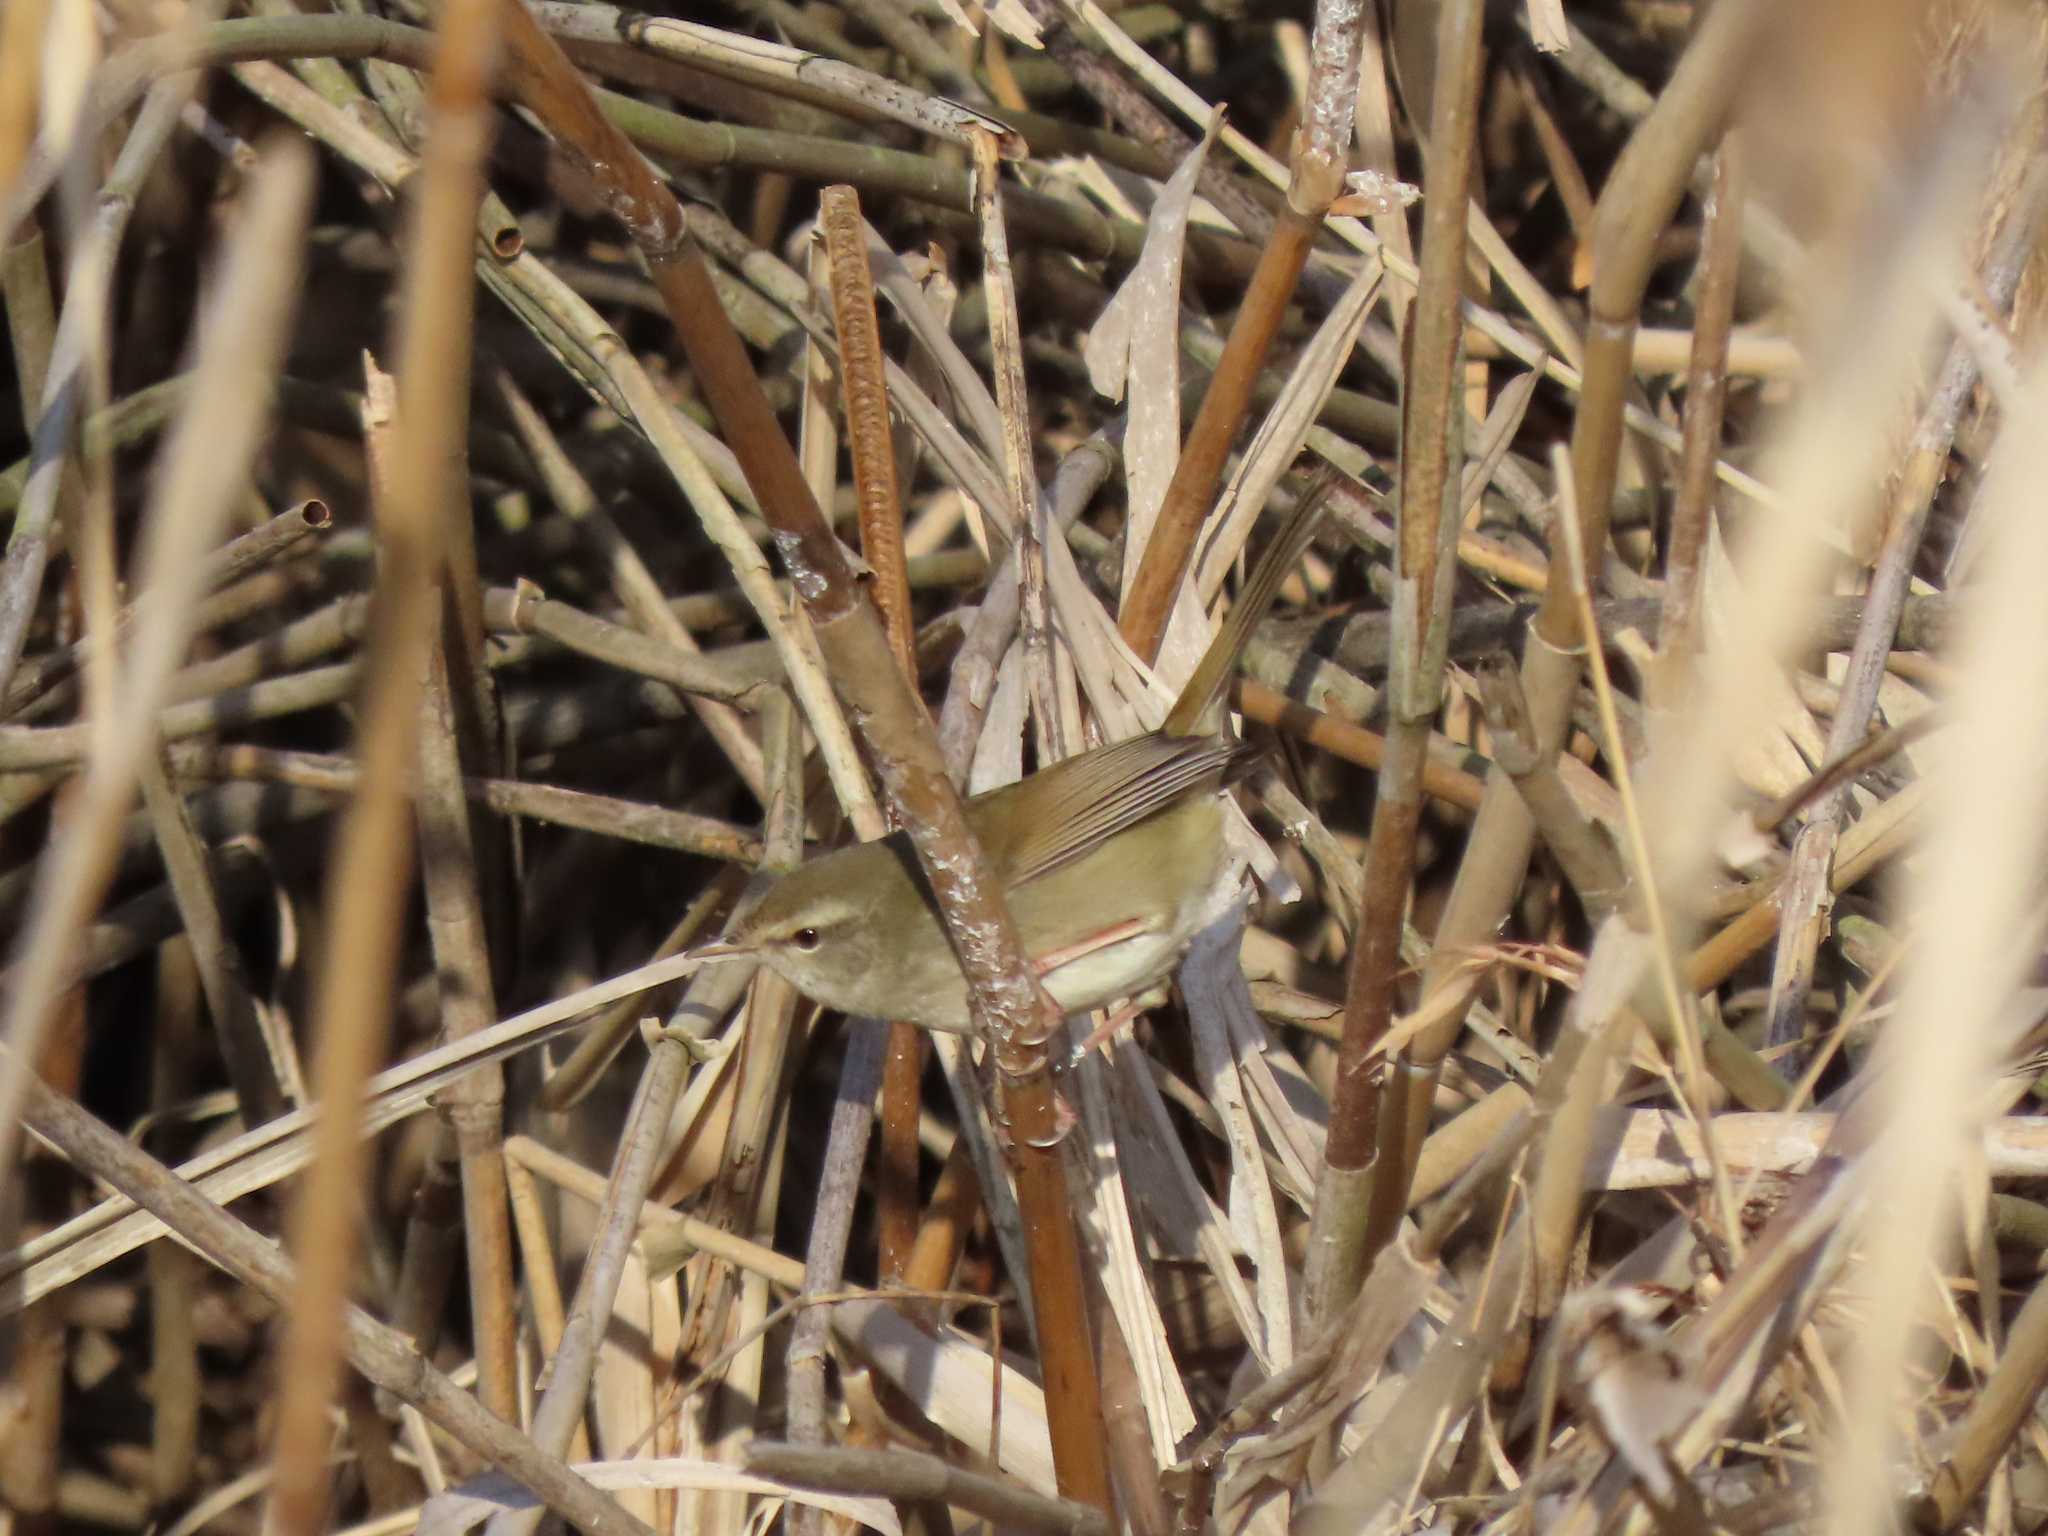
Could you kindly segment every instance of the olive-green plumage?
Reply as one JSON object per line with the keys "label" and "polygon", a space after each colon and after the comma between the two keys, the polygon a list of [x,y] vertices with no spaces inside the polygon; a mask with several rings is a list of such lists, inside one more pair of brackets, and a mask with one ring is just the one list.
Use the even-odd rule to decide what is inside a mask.
{"label": "olive-green plumage", "polygon": [[[1048,990],[1064,1010],[1075,1012],[1145,991],[1171,973],[1195,934],[1235,900],[1243,874],[1226,844],[1221,789],[1253,754],[1220,730],[1219,701],[1242,647],[1306,545],[1319,513],[1321,487],[1311,493],[1262,560],[1159,731],[1080,754],[968,801],[966,815]],[[816,858],[779,880],[716,949],[754,954],[812,999],[851,1013],[906,1020],[928,1028],[964,1031],[971,1027],[965,979],[907,837],[900,833]]]}

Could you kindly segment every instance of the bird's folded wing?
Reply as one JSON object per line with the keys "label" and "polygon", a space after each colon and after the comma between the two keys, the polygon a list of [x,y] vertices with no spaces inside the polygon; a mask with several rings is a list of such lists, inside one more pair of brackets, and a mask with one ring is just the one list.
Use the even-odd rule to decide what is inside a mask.
{"label": "bird's folded wing", "polygon": [[1119,832],[1173,806],[1194,792],[1215,790],[1247,747],[1220,737],[1168,737],[1154,734],[1134,738],[1071,758],[1040,772],[1024,785],[1007,786],[979,798],[988,802],[1029,792],[1030,814],[975,818],[984,826],[1002,827],[1000,847],[987,838],[988,851],[1012,886],[1040,877],[1094,851]]}

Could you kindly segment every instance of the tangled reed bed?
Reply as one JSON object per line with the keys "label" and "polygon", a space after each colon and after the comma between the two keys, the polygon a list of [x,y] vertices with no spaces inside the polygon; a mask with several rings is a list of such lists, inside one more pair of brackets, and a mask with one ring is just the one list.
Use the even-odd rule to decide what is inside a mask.
{"label": "tangled reed bed", "polygon": [[[12,347],[0,458],[0,922],[0,1516],[12,1530],[748,1529],[1178,1531],[2036,1529],[2046,1514],[2048,1121],[2036,1112],[2048,669],[2039,235],[2048,196],[2039,17],[1985,0],[1778,8],[1760,0],[1232,5],[742,0],[669,18],[574,2],[110,7],[9,0],[0,16],[0,286]],[[959,797],[1153,728],[1303,495],[1329,496],[1318,535],[1238,658],[1228,697],[1261,762],[1233,792],[1252,884],[1133,1018],[1059,1020]],[[961,1037],[819,1008],[769,966],[696,960],[781,870],[896,826],[957,946],[978,1029]]]}

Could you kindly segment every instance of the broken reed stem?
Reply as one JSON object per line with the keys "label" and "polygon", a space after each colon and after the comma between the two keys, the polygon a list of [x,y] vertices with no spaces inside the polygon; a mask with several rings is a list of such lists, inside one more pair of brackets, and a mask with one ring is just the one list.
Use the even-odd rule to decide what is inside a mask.
{"label": "broken reed stem", "polygon": [[[866,1154],[876,1092],[882,1086],[887,1041],[879,1020],[860,1019],[849,1036],[818,1184],[820,1219],[814,1223],[805,1257],[802,1295],[823,1296],[841,1288],[847,1248]],[[788,1352],[789,1435],[794,1442],[821,1449],[829,1444],[825,1373],[831,1320],[829,1306],[806,1307],[793,1326]],[[815,1530],[819,1523],[806,1514],[800,1521]]]}
{"label": "broken reed stem", "polygon": [[380,561],[378,604],[361,714],[362,787],[339,822],[324,909],[331,919],[310,1009],[317,1046],[313,1090],[326,1111],[316,1130],[316,1154],[288,1215],[289,1250],[299,1256],[301,1275],[279,1363],[281,1383],[269,1522],[281,1536],[310,1536],[326,1526],[330,1474],[327,1417],[338,1383],[344,1318],[357,1245],[364,1152],[357,1129],[364,1084],[381,1057],[394,1009],[404,902],[399,899],[413,858],[408,783],[418,766],[421,680],[431,657],[445,529],[467,510],[467,486],[446,451],[465,427],[473,323],[472,244],[492,123],[485,86],[495,58],[498,0],[455,0],[444,10],[430,97],[431,131],[421,169],[401,307],[399,378],[396,387],[366,359],[374,412],[385,420],[397,409],[389,492],[375,507]]}
{"label": "broken reed stem", "polygon": [[[567,1317],[560,1286],[560,1263],[548,1225],[548,1207],[533,1171],[513,1155],[508,1142],[506,1157],[507,1182],[515,1231],[519,1239],[526,1295],[533,1311],[536,1339],[545,1358],[557,1354]],[[566,1454],[572,1462],[592,1459],[587,1428],[579,1423]]]}
{"label": "broken reed stem", "polygon": [[[482,1401],[499,1417],[513,1423],[517,1412],[516,1336],[507,1330],[512,1311],[502,1169],[469,1168],[462,1127],[481,1123],[463,1098],[491,1099],[489,1084],[497,1083],[497,1102],[502,1105],[502,1076],[492,1062],[452,1084],[411,1196],[390,1314],[424,1352],[432,1353],[455,1281],[458,1247],[471,1247],[470,1283]],[[429,937],[441,981],[439,993],[447,1036],[469,1035],[493,1022],[495,1010],[477,1013],[476,996],[492,996],[488,948],[476,893],[475,864],[444,646],[454,624],[444,587],[435,593],[442,623],[429,641],[421,682],[416,822]],[[367,477],[375,503],[388,505],[397,446],[390,380],[373,372],[366,394],[364,440]],[[494,1181],[500,1185],[495,1212],[486,1193]],[[503,1259],[503,1291],[496,1281]],[[449,806],[460,820],[449,824]]]}
{"label": "broken reed stem", "polygon": [[[443,1039],[462,1038],[488,1027],[497,1017],[492,955],[507,939],[505,878],[510,860],[504,827],[472,817],[465,766],[487,775],[505,737],[485,657],[485,596],[466,499],[458,493],[445,503],[444,543],[435,597],[440,620],[430,638],[419,703],[418,790],[414,804],[429,939],[440,984]],[[453,1084],[437,1105],[444,1121],[421,1170],[402,1251],[397,1316],[418,1327],[423,1349],[437,1332],[454,1274],[455,1211],[449,1187],[459,1179],[461,1239],[466,1251],[471,1320],[482,1402],[501,1418],[514,1423],[518,1415],[517,1331],[509,1200],[503,1156],[503,1075],[497,1063],[487,1063]],[[450,487],[468,485],[470,359],[465,351],[453,360]],[[372,494],[387,498],[396,437],[388,420],[365,435]],[[354,94],[345,74],[337,87]],[[477,202],[489,202],[479,180]]]}
{"label": "broken reed stem", "polygon": [[1543,755],[1529,727],[1528,706],[1522,693],[1519,669],[1504,650],[1472,667],[1496,765],[1512,778],[1538,829],[1593,922],[1599,923],[1626,899],[1628,880],[1612,842],[1572,796],[1559,771],[1559,757]]}
{"label": "broken reed stem", "polygon": [[1296,135],[1286,202],[1266,240],[1155,519],[1119,617],[1119,630],[1142,662],[1154,661],[1200,534],[1213,505],[1223,469],[1250,404],[1255,385],[1329,207],[1343,186],[1356,108],[1361,28],[1368,22],[1369,10],[1346,0],[1319,0],[1316,9],[1307,107]]}
{"label": "broken reed stem", "polygon": [[1046,527],[1032,452],[1029,399],[1023,377],[1022,341],[1007,228],[1002,212],[998,147],[992,136],[980,135],[973,141],[974,206],[984,263],[985,310],[997,399],[998,450],[1006,499],[1001,515],[1014,531],[1017,552],[1024,675],[1040,762],[1056,762],[1077,751],[1080,721],[1069,714],[1071,693],[1059,685],[1070,660],[1055,652],[1045,556]]}
{"label": "broken reed stem", "polygon": [[[747,983],[740,1047],[729,1068],[721,1167],[702,1207],[706,1216],[767,1245],[773,1243],[780,1199],[787,1189],[781,1176],[790,1116],[784,1099],[791,1053],[802,1043],[796,1027],[802,1000],[791,985],[767,966],[755,966]],[[771,1310],[767,1285],[756,1275],[697,1264],[689,1298],[693,1308],[725,1321],[715,1336],[728,1342],[722,1365],[703,1371],[752,1408],[723,1415],[705,1451],[723,1460],[760,1427],[762,1389],[767,1367],[765,1324]],[[787,693],[777,691],[762,709],[760,729],[771,789],[763,824],[766,869],[784,873],[800,864],[805,833],[805,732],[801,716]],[[859,1190],[868,1137],[864,1131],[852,1144],[853,1173],[835,1188],[821,1180],[811,1215],[810,1250],[837,1249],[830,1259],[836,1275]],[[720,1497],[700,1506],[696,1517],[712,1528],[736,1524],[741,1515],[738,1501]],[[822,1354],[815,1382],[815,1425],[822,1436],[826,1418]],[[803,1382],[793,1370],[788,1379],[788,1411],[793,1422],[799,1416]],[[872,1069],[856,1110],[865,1123],[872,1113]],[[807,1516],[798,1513],[788,1536],[818,1536]],[[854,1028],[869,1037],[869,1062],[879,1059],[872,1022]],[[836,433],[815,435],[834,446],[830,462],[837,463]]]}
{"label": "broken reed stem", "polygon": [[[201,1444],[203,1378],[196,1316],[206,1273],[204,1261],[179,1243],[152,1244],[147,1256],[150,1312],[151,1460],[149,1491],[159,1509],[183,1498],[195,1479]],[[168,1117],[190,1093],[201,1056],[203,989],[192,946],[175,940],[159,948],[156,959],[156,1011],[151,1083],[151,1112]]]}
{"label": "broken reed stem", "polygon": [[[864,558],[872,574],[871,591],[905,680],[916,689],[915,628],[903,541],[903,514],[875,298],[858,193],[843,184],[821,190],[819,224],[827,254],[839,355],[839,374]],[[917,1134],[925,1044],[919,1031],[905,1021],[889,1021],[882,1072],[881,1128],[875,1168],[879,1271],[884,1282],[900,1279],[917,1232],[919,1148]],[[820,1290],[837,1286],[837,1276],[820,1280]]]}
{"label": "broken reed stem", "polygon": [[697,380],[765,513],[849,713],[860,722],[877,767],[924,867],[969,982],[975,1017],[991,1035],[1009,1117],[1020,1196],[1032,1234],[1030,1280],[1041,1320],[1042,1360],[1058,1478],[1064,1494],[1108,1510],[1110,1497],[1078,1246],[1058,1145],[1062,1135],[1049,1069],[1063,1020],[1038,985],[987,864],[968,832],[924,709],[897,671],[887,640],[815,501],[685,228],[677,202],[600,112],[586,84],[523,8],[513,6],[507,26],[522,99],[597,178],[607,204],[645,254]]}
{"label": "broken reed stem", "polygon": [[[210,1261],[287,1312],[298,1304],[298,1275],[275,1246],[70,1100],[36,1081],[29,1084],[24,1120],[80,1169],[100,1179],[165,1224]],[[428,1421],[533,1492],[543,1504],[593,1536],[652,1536],[652,1532],[554,1457],[541,1454],[526,1436],[494,1417],[421,1357],[408,1338],[350,1305],[340,1317],[342,1340],[351,1363],[370,1381],[418,1409]]]}
{"label": "broken reed stem", "polygon": [[[1659,236],[1678,206],[1694,161],[1720,129],[1756,38],[1775,9],[1759,0],[1728,0],[1708,13],[1650,114],[1637,126],[1602,191],[1596,214],[1591,305],[1584,378],[1572,439],[1573,476],[1580,500],[1582,546],[1592,563],[1605,551],[1626,398],[1633,367],[1632,338]],[[1533,842],[1534,822],[1507,774],[1495,770],[1466,846],[1424,975],[1424,996],[1457,983],[1462,955],[1496,933],[1525,877]],[[1553,756],[1562,748],[1583,665],[1583,636],[1568,561],[1552,555],[1547,591],[1526,639],[1521,674],[1533,735],[1541,753]],[[1407,1089],[1410,1119],[1425,1117],[1443,1061],[1462,1027],[1460,1008],[1418,1035],[1393,1066]]]}
{"label": "broken reed stem", "polygon": [[1314,1205],[1306,1287],[1310,1320],[1325,1324],[1351,1299],[1377,1251],[1399,1223],[1422,1126],[1408,1127],[1394,1076],[1383,1086],[1375,1069],[1377,1048],[1390,1025],[1423,796],[1422,779],[1441,691],[1452,575],[1445,560],[1458,528],[1465,408],[1459,396],[1468,195],[1474,171],[1482,7],[1477,0],[1452,0],[1440,10],[1428,158],[1420,283],[1409,320],[1393,610],[1394,646],[1385,762],[1378,776],[1358,923],[1352,942],[1345,1021],[1332,1092],[1328,1140]]}

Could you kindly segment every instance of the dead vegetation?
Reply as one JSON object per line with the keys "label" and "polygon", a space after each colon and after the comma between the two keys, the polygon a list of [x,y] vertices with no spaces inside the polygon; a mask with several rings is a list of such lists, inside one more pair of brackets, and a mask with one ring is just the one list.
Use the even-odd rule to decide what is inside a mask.
{"label": "dead vegetation", "polygon": [[[0,0],[0,292],[13,350],[0,431],[0,922],[0,1519],[10,1531],[677,1530],[1176,1532],[2038,1530],[2048,1518],[2047,1120],[2036,1114],[2048,796],[2048,519],[2039,239],[2048,203],[2047,33],[2035,9],[1988,0],[1180,3],[739,0],[663,18],[592,3]],[[1286,514],[1327,490],[1328,512],[1229,689],[1262,764],[1234,793],[1253,899],[1192,941],[1168,998],[1125,1020],[1059,1019],[960,798],[1159,725]],[[696,957],[780,870],[900,827],[963,961],[976,1036],[822,1011],[768,968]]]}

